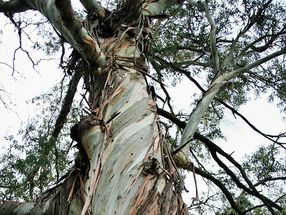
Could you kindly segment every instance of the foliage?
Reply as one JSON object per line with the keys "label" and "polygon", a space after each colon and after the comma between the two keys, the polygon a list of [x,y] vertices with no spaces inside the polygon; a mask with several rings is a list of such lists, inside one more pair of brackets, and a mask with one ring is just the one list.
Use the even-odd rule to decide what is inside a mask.
{"label": "foliage", "polygon": [[[266,4],[266,1],[260,1],[242,2],[237,1],[209,1],[210,12],[216,26],[217,50],[221,67],[227,71],[231,71],[246,64],[257,60],[274,50],[284,46],[285,42],[285,33],[286,29],[285,22],[286,16],[284,3],[272,3],[271,6],[261,9],[262,3]],[[202,82],[202,86],[208,85],[215,73],[213,66],[213,59],[210,48],[210,26],[204,13],[197,8],[191,5],[175,6],[167,12],[168,18],[154,26],[158,26],[154,35],[156,39],[152,41],[151,54],[160,57],[173,65],[173,68],[161,61],[153,67],[163,70],[166,77],[173,73],[175,81],[177,76],[183,76],[175,67],[183,68],[187,68],[190,75],[194,78],[201,74],[208,78],[196,80]],[[276,96],[280,99],[281,107],[285,100],[284,94],[285,92],[285,61],[281,58],[277,58],[266,65],[256,68],[257,72],[249,74],[242,75],[234,79],[226,85],[221,90],[217,96],[221,100],[230,102],[236,108],[247,101],[247,94],[250,90],[254,90],[258,93],[263,93],[270,89],[272,90],[272,97]],[[233,7],[234,4],[240,4],[240,7]]]}
{"label": "foliage", "polygon": [[[280,49],[285,49],[286,29],[285,21],[286,17],[284,2],[264,1],[234,1],[208,1],[208,7],[215,26],[215,43],[220,67],[216,69],[212,48],[211,35],[211,27],[204,8],[195,6],[195,4],[175,5],[166,12],[166,16],[154,21],[154,39],[151,43],[151,48],[148,57],[155,71],[153,75],[165,83],[167,78],[175,85],[183,78],[187,78],[203,92],[212,81],[216,74],[218,69],[228,73],[241,68],[253,62],[257,62],[261,59]],[[285,111],[286,97],[285,98],[286,75],[284,55],[274,59],[234,78],[222,87],[198,126],[198,131],[212,140],[224,137],[224,133],[221,130],[219,122],[224,118],[225,111],[231,107],[231,111],[235,114],[239,107],[249,101],[251,94],[254,93],[258,96],[267,93],[271,102],[276,101],[282,111]],[[254,185],[264,180],[273,179],[259,186],[270,199],[281,197],[285,192],[285,162],[282,155],[285,151],[284,145],[274,145],[262,147],[242,165],[248,176]],[[194,142],[191,147],[192,155],[197,164],[221,181],[237,200],[241,188],[234,182],[234,178],[229,176],[225,169],[218,165],[210,164],[210,154],[203,149],[213,150],[208,147],[204,147]],[[202,196],[199,204],[195,204],[190,208],[195,208],[200,213],[212,210],[218,214],[237,214],[233,208],[231,213],[224,195],[219,191],[207,193]],[[255,209],[256,199],[247,194],[243,194],[240,198],[240,207],[244,210],[249,210],[249,214],[266,214],[267,209],[261,206]],[[228,167],[239,180],[243,181],[242,174],[233,166]],[[196,92],[187,96],[193,96],[193,108],[200,99]],[[185,121],[185,115],[191,114],[186,112],[175,117]],[[225,208],[226,213],[221,213],[221,208]],[[179,140],[180,136],[176,135],[175,140]],[[212,194],[219,198],[212,199]],[[171,122],[168,127],[172,131]],[[216,208],[220,201],[221,207]],[[159,94],[163,98],[164,92]],[[167,93],[164,98],[168,99]]]}
{"label": "foliage", "polygon": [[55,142],[52,136],[53,128],[61,107],[59,104],[63,101],[62,94],[67,85],[63,83],[54,87],[48,92],[34,98],[31,101],[35,108],[35,114],[23,129],[22,128],[16,136],[10,135],[5,137],[6,141],[10,143],[9,151],[1,156],[0,184],[1,200],[21,200],[30,201],[39,195],[53,183],[58,180],[60,175],[67,171],[71,164],[74,158],[70,155],[73,151],[69,137],[69,128],[78,120],[78,115],[79,111],[75,103],[71,111],[70,115],[60,136]]}
{"label": "foliage", "polygon": [[[286,77],[285,54],[262,61],[279,50],[285,50],[286,36],[286,7],[284,2],[260,0],[247,1],[243,0],[220,1],[188,1],[189,3],[176,4],[158,17],[150,18],[153,31],[149,50],[145,53],[153,69],[151,73],[152,79],[149,84],[155,85],[159,102],[158,107],[169,111],[168,120],[162,120],[162,126],[166,136],[176,151],[183,130],[191,112],[183,112],[173,108],[172,99],[168,93],[166,82],[175,87],[182,79],[187,79],[200,90],[201,94],[188,92],[193,99],[190,106],[194,109],[204,96],[217,75],[221,73],[229,74],[238,70],[244,71],[221,87],[199,124],[190,149],[193,164],[190,169],[205,178],[209,190],[203,194],[197,202],[194,201],[190,207],[191,212],[223,214],[236,214],[242,211],[245,214],[266,214],[270,211],[274,213],[286,207],[285,191],[285,144],[282,137],[286,134],[268,135],[260,131],[238,112],[240,106],[248,102],[252,93],[258,95],[269,93],[269,102],[276,101],[282,111],[286,112]],[[10,151],[1,158],[2,164],[0,183],[3,199],[18,199],[29,200],[33,199],[59,177],[59,173],[67,170],[69,161],[66,155],[70,144],[68,139],[69,127],[79,120],[79,109],[74,105],[60,136],[54,140],[52,135],[57,116],[60,111],[59,103],[63,101],[62,94],[64,88],[58,85],[51,92],[35,98],[31,101],[41,110],[24,129],[17,134],[23,138],[10,136],[5,139],[11,143]],[[268,139],[273,144],[260,147],[254,154],[246,158],[246,161],[240,164],[213,142],[225,136],[221,128],[220,123],[229,109],[235,115],[240,117],[253,129]],[[43,49],[47,55],[52,55],[64,47],[62,37],[58,38],[49,25],[49,29],[40,27],[39,21],[35,22],[34,18],[25,20],[21,17],[15,22],[15,17],[9,17],[18,30],[22,31],[35,23],[37,35],[41,37],[45,35],[44,40],[35,42],[26,34],[34,49]],[[106,4],[113,10],[116,6],[121,7],[120,1],[113,4]],[[255,64],[251,69],[247,66]]]}

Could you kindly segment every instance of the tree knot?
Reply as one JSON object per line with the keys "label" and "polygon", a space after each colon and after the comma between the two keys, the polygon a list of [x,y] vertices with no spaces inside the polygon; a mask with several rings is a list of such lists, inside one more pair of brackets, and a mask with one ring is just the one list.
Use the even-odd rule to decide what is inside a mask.
{"label": "tree knot", "polygon": [[145,176],[150,174],[155,175],[159,175],[159,171],[160,165],[159,161],[155,158],[148,157],[148,160],[143,164],[143,168],[142,172]]}

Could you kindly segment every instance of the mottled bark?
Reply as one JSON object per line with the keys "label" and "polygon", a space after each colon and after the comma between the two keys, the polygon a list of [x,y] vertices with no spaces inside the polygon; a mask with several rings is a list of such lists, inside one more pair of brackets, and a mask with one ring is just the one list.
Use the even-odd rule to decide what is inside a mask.
{"label": "mottled bark", "polygon": [[[120,42],[106,39],[105,43],[112,47],[105,50],[108,57],[112,51],[114,58],[109,60],[108,71],[101,74],[106,78],[102,89],[98,88],[102,83],[94,83],[95,93],[90,94],[95,97],[90,98],[93,107],[92,114],[79,125],[79,129],[82,133],[82,142],[90,162],[89,178],[85,184],[85,203],[82,214],[89,210],[94,214],[183,214],[188,212],[180,197],[180,178],[167,153],[168,150],[163,148],[163,140],[158,129],[156,104],[148,94],[144,78],[140,71],[146,67],[143,57],[135,43],[127,37]],[[99,99],[97,92],[101,91]],[[165,147],[169,146],[165,143]]]}
{"label": "mottled bark", "polygon": [[[39,199],[33,207],[29,204],[22,204],[22,208],[30,207],[29,214],[80,214],[88,213],[95,214],[187,214],[187,209],[181,198],[180,193],[182,189],[181,180],[168,151],[168,144],[161,135],[157,123],[157,111],[156,104],[147,92],[147,87],[143,76],[140,71],[144,65],[135,63],[134,59],[140,59],[140,53],[134,44],[126,38],[115,50],[115,59],[111,60],[108,68],[108,73],[99,98],[89,99],[94,102],[92,114],[83,119],[79,126],[80,135],[83,146],[87,154],[90,166],[86,176],[81,175],[77,169],[73,170],[64,182],[56,188],[52,189]],[[113,48],[115,45],[106,40]],[[93,85],[99,87],[99,82]],[[100,90],[96,87],[96,91]]]}
{"label": "mottled bark", "polygon": [[[63,181],[46,192],[33,203],[23,203],[10,207],[5,203],[0,205],[0,209],[7,210],[7,214],[117,214],[187,214],[187,209],[181,198],[182,182],[169,152],[169,145],[162,136],[157,123],[158,119],[156,103],[148,93],[144,75],[148,72],[143,49],[148,47],[147,34],[144,30],[144,21],[138,26],[121,26],[117,28],[116,36],[98,38],[93,28],[89,29],[89,23],[81,28],[68,0],[63,2],[67,6],[63,8],[59,1],[44,1],[34,0],[26,3],[32,8],[38,10],[47,17],[57,29],[74,47],[81,55],[89,65],[85,69],[85,83],[89,91],[90,114],[83,118],[80,123],[72,129],[73,137],[78,143],[80,151],[79,157],[75,162],[75,168],[70,171]],[[148,14],[157,13],[166,8],[171,3],[166,1],[160,1],[160,5],[153,1],[152,6],[136,4],[149,10]],[[107,61],[99,67],[93,65],[93,58],[97,58],[99,52],[107,57]],[[86,7],[93,4],[92,10],[99,11],[100,6],[90,1],[83,1]],[[100,41],[99,45],[89,41]],[[140,34],[134,36],[134,32],[140,32]],[[91,51],[95,49],[95,54]],[[97,59],[94,64],[98,64]]]}

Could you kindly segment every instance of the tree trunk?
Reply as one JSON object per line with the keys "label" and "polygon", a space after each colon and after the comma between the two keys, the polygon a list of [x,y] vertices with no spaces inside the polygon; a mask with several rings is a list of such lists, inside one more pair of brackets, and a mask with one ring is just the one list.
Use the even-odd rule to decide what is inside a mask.
{"label": "tree trunk", "polygon": [[82,137],[82,142],[90,162],[90,168],[84,190],[86,194],[83,213],[89,208],[93,214],[181,214],[188,213],[180,197],[179,176],[168,153],[168,145],[160,134],[157,123],[156,102],[147,94],[147,86],[143,76],[140,72],[145,66],[144,59],[134,42],[130,42],[128,37],[120,42],[121,43],[106,41],[112,49],[106,51],[106,56],[111,51],[115,58],[109,61],[108,74],[101,74],[106,78],[98,78],[99,81],[105,79],[104,85],[101,91],[102,83],[95,82],[94,89],[95,93],[91,93],[92,114],[79,126],[79,131],[83,130]]}
{"label": "tree trunk", "polygon": [[[117,39],[106,39],[102,45],[105,49],[105,55],[109,58],[106,68],[96,72],[93,67],[86,68],[86,74],[89,74],[87,86],[91,89],[89,98],[91,113],[82,120],[73,131],[79,146],[81,157],[76,163],[75,167],[69,174],[63,183],[49,190],[37,200],[35,204],[25,203],[18,205],[14,204],[6,214],[65,214],[124,214],[187,214],[187,209],[181,198],[182,183],[180,177],[169,153],[169,145],[162,136],[157,123],[158,119],[156,103],[147,92],[148,87],[142,74],[146,68],[145,59],[137,46],[135,41],[124,32],[120,32]],[[8,208],[2,203],[1,208]]]}
{"label": "tree trunk", "polygon": [[[99,214],[109,215],[120,214],[124,215],[129,214],[187,214],[187,209],[181,198],[182,182],[169,151],[169,145],[161,135],[158,120],[156,103],[148,93],[148,87],[144,77],[148,72],[144,52],[148,46],[148,34],[149,21],[144,19],[145,15],[159,14],[163,9],[177,1],[157,0],[142,5],[144,1],[136,0],[133,6],[126,1],[119,10],[119,21],[112,26],[113,33],[109,36],[98,37],[99,32],[104,30],[103,25],[108,25],[106,12],[99,4],[89,0],[81,1],[89,12],[93,7],[97,17],[94,24],[88,20],[82,27],[82,22],[75,17],[70,1],[47,1],[31,0],[24,3],[19,1],[0,2],[0,11],[20,12],[27,9],[34,9],[39,11],[48,18],[54,26],[82,57],[83,61],[77,65],[84,74],[84,81],[89,94],[88,102],[90,113],[71,129],[71,137],[78,142],[79,155],[75,162],[75,166],[64,179],[63,182],[48,190],[33,203],[23,203],[7,202],[0,205],[0,209],[6,214]],[[94,25],[98,21],[106,21],[103,23]]]}

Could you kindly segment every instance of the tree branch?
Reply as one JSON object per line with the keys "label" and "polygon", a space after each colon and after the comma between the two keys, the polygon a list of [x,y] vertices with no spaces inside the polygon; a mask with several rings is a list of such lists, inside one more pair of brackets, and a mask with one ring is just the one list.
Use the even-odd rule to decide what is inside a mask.
{"label": "tree branch", "polygon": [[16,0],[4,1],[0,0],[0,12],[8,13],[12,14],[14,13],[23,12],[27,10],[32,9],[32,8],[27,5],[25,0]]}
{"label": "tree branch", "polygon": [[[236,184],[238,187],[244,190],[248,193],[254,196],[255,196],[261,200],[272,214],[276,214],[275,213],[272,207],[274,207],[281,211],[282,211],[283,208],[278,205],[274,202],[269,199],[263,195],[260,194],[252,184],[247,177],[247,183],[251,185],[251,189],[250,189],[243,184],[241,183],[240,179],[236,176],[234,172],[227,167],[218,157],[212,147],[209,148],[212,156],[219,166],[223,168],[225,171],[231,178]],[[241,171],[241,166],[239,165],[240,168],[239,168]],[[231,157],[229,154],[228,157]],[[243,177],[244,179],[246,178],[244,177]]]}
{"label": "tree branch", "polygon": [[[224,67],[227,67],[227,65],[231,58],[233,50],[233,48],[242,36],[258,21],[262,14],[266,9],[272,1],[273,0],[270,0],[264,4],[259,8],[257,12],[249,17],[248,22],[241,31],[237,34],[236,38],[232,41],[232,43],[230,47],[230,50],[227,57],[225,59],[223,63]],[[239,57],[243,56],[245,52],[249,47],[245,48],[244,48],[239,55]],[[259,37],[256,42],[258,42],[260,41]]]}
{"label": "tree branch", "polygon": [[[281,136],[282,135],[277,135],[267,134],[261,131],[254,125],[250,122],[249,121],[249,120],[236,110],[225,102],[217,98],[214,98],[214,101],[215,100],[224,106],[228,109],[231,110],[232,113],[238,116],[249,126],[255,131],[260,134],[267,139],[275,143],[282,144],[284,144],[283,143],[273,139],[271,138],[276,138]],[[176,65],[165,60],[157,56],[153,55],[152,56],[164,64],[169,66],[173,69],[183,74],[191,81],[204,93],[207,91],[192,77],[191,76],[189,72],[176,66]]]}
{"label": "tree branch", "polygon": [[256,132],[260,134],[267,139],[275,143],[282,144],[284,143],[281,142],[279,142],[276,140],[271,139],[277,137],[275,138],[282,136],[280,135],[273,135],[264,133],[261,131],[250,122],[249,121],[248,119],[232,107],[226,103],[218,99],[214,99],[219,102],[224,106],[230,110],[232,111],[232,113],[237,115],[249,126]]}
{"label": "tree branch", "polygon": [[122,3],[120,4],[118,10],[119,8],[119,14],[124,14],[124,16],[120,17],[122,21],[121,22],[121,23],[126,24],[134,22],[136,20],[138,20],[138,18],[140,15],[142,10],[142,6],[144,3],[144,1],[142,0],[125,0],[120,2]]}
{"label": "tree branch", "polygon": [[88,12],[94,12],[100,17],[104,17],[104,14],[102,14],[106,11],[105,10],[102,6],[99,1],[89,0],[80,0],[80,1],[85,8]]}
{"label": "tree branch", "polygon": [[197,103],[197,105],[190,115],[188,122],[182,134],[180,145],[181,146],[187,143],[192,138],[199,123],[202,117],[205,113],[209,105],[213,100],[215,96],[218,92],[221,87],[226,83],[224,80],[225,79],[223,75],[219,75],[215,77],[215,78],[208,88],[202,96],[201,100]]}
{"label": "tree branch", "polygon": [[[234,181],[237,185],[240,188],[244,190],[248,193],[258,198],[266,205],[269,210],[269,211],[273,211],[272,207],[276,207],[279,211],[283,209],[278,205],[277,204],[258,192],[255,187],[252,183],[247,176],[245,172],[239,163],[234,160],[231,156],[224,151],[218,146],[210,140],[197,132],[194,133],[194,138],[195,138],[203,142],[208,148],[211,153],[212,156],[219,166],[223,168],[226,172]],[[218,153],[225,157],[228,160],[239,170],[243,178],[249,186],[250,188],[247,187],[241,183],[241,182],[236,176],[233,171],[232,171],[220,160],[216,154],[217,153]],[[162,110],[163,109],[158,109],[158,114],[163,116],[174,122],[177,126],[180,126],[183,130],[186,125],[185,123],[176,118],[166,111]],[[175,160],[179,160],[178,157],[174,156]]]}
{"label": "tree branch", "polygon": [[205,11],[206,17],[211,27],[210,36],[209,41],[210,39],[210,46],[213,62],[215,73],[218,73],[219,71],[219,59],[217,49],[216,40],[216,27],[214,22],[212,18],[207,4],[205,3],[203,6]]}
{"label": "tree branch", "polygon": [[76,70],[72,78],[69,83],[67,92],[63,101],[60,112],[56,120],[56,121],[53,132],[52,133],[52,137],[55,141],[57,139],[60,132],[67,118],[67,116],[70,111],[72,104],[77,88],[77,86],[81,77],[82,77],[82,72]]}
{"label": "tree branch", "polygon": [[[238,55],[238,58],[242,57],[246,54],[249,49],[251,49],[256,52],[262,52],[268,49],[274,42],[278,37],[286,33],[285,31],[286,27],[286,26],[283,26],[283,27],[279,32],[271,34],[266,34],[262,35],[258,38],[248,44],[242,49]],[[257,44],[264,40],[266,40],[268,37],[269,39],[264,45],[256,47],[255,44]]]}
{"label": "tree branch", "polygon": [[232,195],[221,181],[217,179],[208,172],[203,170],[199,168],[194,166],[194,165],[191,161],[187,161],[179,160],[178,157],[175,157],[174,160],[176,164],[178,167],[189,171],[193,171],[193,169],[195,169],[195,173],[202,176],[202,177],[207,179],[214,183],[223,193],[229,202],[233,209],[234,207],[235,211],[239,213],[240,214],[244,214],[235,202],[232,196]]}
{"label": "tree branch", "polygon": [[[186,158],[188,157],[189,152],[186,146],[190,141],[191,140],[200,121],[202,117],[205,113],[209,105],[213,100],[215,95],[216,95],[220,88],[222,86],[226,83],[225,80],[225,74],[221,74],[217,76],[216,76],[212,82],[207,90],[203,93],[201,100],[197,103],[197,105],[189,117],[188,123],[187,124],[182,134],[182,135],[179,146],[183,149],[178,153],[183,153]],[[160,60],[165,62],[166,61],[156,56],[155,57],[160,59]]]}
{"label": "tree branch", "polygon": [[181,1],[175,0],[156,0],[154,1],[150,1],[143,4],[143,14],[147,16],[152,16],[159,15],[165,10],[169,7]]}
{"label": "tree branch", "polygon": [[225,76],[225,80],[229,80],[234,77],[245,72],[250,72],[248,71],[273,59],[284,54],[286,54],[286,47],[284,47],[284,48],[278,51],[272,53],[264,57],[259,59],[254,62],[247,65],[243,67],[226,74]]}
{"label": "tree branch", "polygon": [[103,53],[100,49],[99,45],[96,41],[88,32],[83,26],[82,21],[76,16],[74,11],[71,5],[70,0],[55,0],[55,2],[51,1],[35,0],[28,0],[18,1],[9,1],[8,2],[0,1],[0,12],[21,12],[28,9],[33,9],[41,12],[62,35],[81,55],[89,65],[93,66],[95,65],[100,66],[104,66],[106,61]]}
{"label": "tree branch", "polygon": [[99,45],[93,37],[88,33],[87,29],[84,28],[82,22],[77,17],[76,19],[75,13],[72,7],[70,0],[55,0],[55,4],[60,15],[62,19],[64,27],[66,27],[68,31],[72,34],[73,39],[74,39],[77,46],[79,45],[79,51],[76,46],[75,49],[77,49],[77,50],[90,65],[97,65],[101,66],[105,65],[106,62],[105,57],[103,53],[100,49]]}

